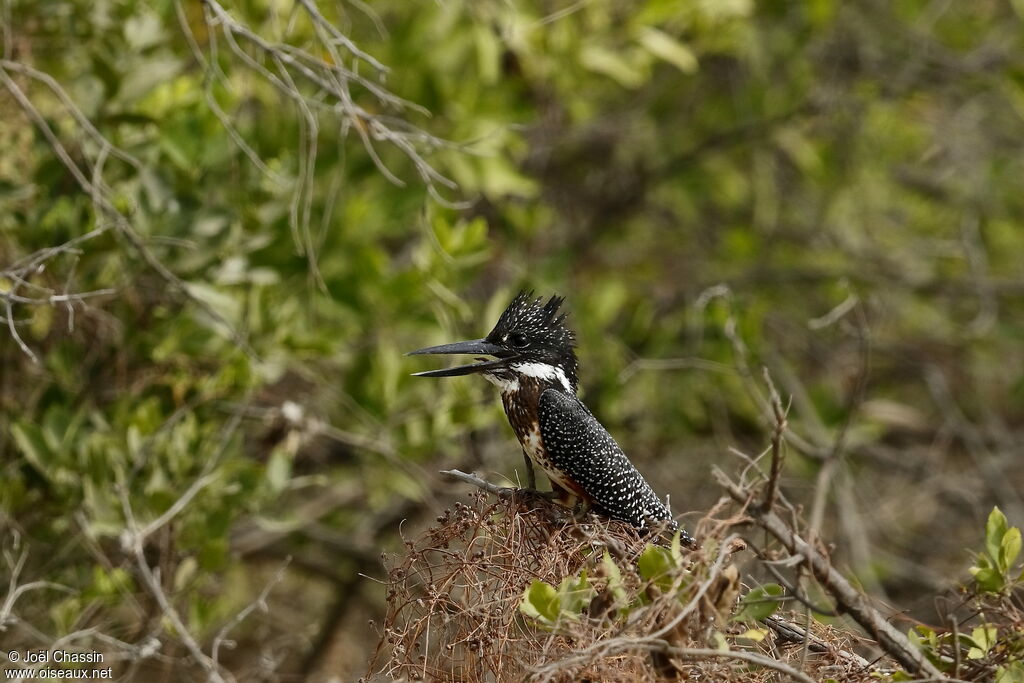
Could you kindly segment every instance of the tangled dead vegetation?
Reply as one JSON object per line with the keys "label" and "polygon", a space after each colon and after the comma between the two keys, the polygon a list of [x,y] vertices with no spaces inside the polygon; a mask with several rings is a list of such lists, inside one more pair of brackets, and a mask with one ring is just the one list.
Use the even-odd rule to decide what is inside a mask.
{"label": "tangled dead vegetation", "polygon": [[867,661],[850,652],[851,635],[812,622],[810,634],[778,614],[759,623],[756,601],[737,602],[742,590],[737,562],[745,545],[732,528],[747,520],[742,515],[720,520],[721,505],[697,525],[703,547],[694,551],[682,550],[676,542],[653,545],[629,525],[593,517],[579,524],[557,505],[519,492],[496,499],[478,491],[467,504],[457,503],[418,538],[405,541],[405,555],[391,559],[387,579],[388,610],[379,645],[365,680],[497,681],[658,681],[684,679],[715,681],[779,680],[865,680]]}
{"label": "tangled dead vegetation", "polygon": [[[684,551],[678,539],[655,533],[644,537],[627,524],[591,516],[578,522],[567,510],[531,492],[495,486],[474,475],[452,470],[443,474],[478,487],[469,504],[458,503],[417,539],[405,539],[406,553],[387,562],[387,610],[380,641],[367,673],[368,680],[491,681],[763,681],[785,679],[810,683],[817,681],[1024,681],[1024,577],[1017,562],[1022,550],[1021,534],[996,507],[988,517],[983,551],[975,555],[974,582],[948,604],[939,627],[917,624],[906,633],[893,623],[893,610],[882,611],[831,563],[829,546],[779,488],[786,415],[767,373],[773,421],[766,472],[753,457],[742,456],[748,465],[732,477],[717,467],[712,474],[725,495],[695,527],[699,547]],[[788,600],[802,611],[796,616],[777,611]],[[753,577],[767,573],[779,582],[757,585]]]}

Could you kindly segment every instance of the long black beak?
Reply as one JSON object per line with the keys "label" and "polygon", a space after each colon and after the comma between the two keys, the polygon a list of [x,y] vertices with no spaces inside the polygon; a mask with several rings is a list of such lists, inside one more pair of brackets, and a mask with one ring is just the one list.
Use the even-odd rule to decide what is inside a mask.
{"label": "long black beak", "polygon": [[483,339],[477,339],[424,348],[409,352],[405,355],[450,354],[473,354],[495,356],[497,360],[483,360],[479,363],[443,369],[414,373],[413,376],[430,377],[437,377],[458,376],[476,373],[487,369],[504,365],[507,359],[512,357],[516,354]]}

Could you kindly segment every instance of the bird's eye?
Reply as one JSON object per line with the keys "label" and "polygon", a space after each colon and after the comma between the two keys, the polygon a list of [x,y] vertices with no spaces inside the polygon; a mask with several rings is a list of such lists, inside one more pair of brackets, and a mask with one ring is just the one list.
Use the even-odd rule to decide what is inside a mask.
{"label": "bird's eye", "polygon": [[508,336],[508,340],[511,346],[515,348],[523,348],[529,345],[529,339],[522,332],[513,332]]}

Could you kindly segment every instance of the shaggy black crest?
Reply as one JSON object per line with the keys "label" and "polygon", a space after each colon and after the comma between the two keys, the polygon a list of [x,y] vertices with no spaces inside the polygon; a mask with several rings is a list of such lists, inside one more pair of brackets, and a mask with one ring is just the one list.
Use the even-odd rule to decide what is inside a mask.
{"label": "shaggy black crest", "polygon": [[487,341],[513,350],[524,360],[561,366],[575,391],[578,384],[578,362],[574,349],[576,344],[575,333],[565,324],[567,313],[558,313],[565,297],[551,296],[545,303],[542,297],[533,298],[533,292],[520,291],[501,315],[493,330],[486,337]]}

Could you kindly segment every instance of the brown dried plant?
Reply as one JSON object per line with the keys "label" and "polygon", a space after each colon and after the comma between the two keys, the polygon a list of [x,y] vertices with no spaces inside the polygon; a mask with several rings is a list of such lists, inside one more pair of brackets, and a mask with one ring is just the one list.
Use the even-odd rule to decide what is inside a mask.
{"label": "brown dried plant", "polygon": [[[745,546],[732,529],[746,518],[714,519],[724,506],[716,507],[698,526],[703,546],[695,551],[670,550],[669,541],[657,541],[682,562],[655,580],[645,580],[637,565],[652,541],[625,524],[593,517],[578,523],[562,507],[518,491],[494,498],[482,492],[474,493],[469,504],[457,503],[418,538],[405,541],[406,553],[387,562],[387,612],[378,646],[365,680],[492,681],[658,681],[694,678],[709,681],[768,681],[782,675],[792,680],[813,681],[825,675],[840,680],[858,680],[866,676],[861,659],[846,652],[848,635],[816,625],[798,639],[812,647],[789,647],[778,628],[749,630],[750,623],[730,619],[742,587],[734,560]],[[557,587],[567,577],[578,577],[585,571],[583,599],[577,612],[563,608],[555,622],[533,619],[521,611],[524,594],[538,580]],[[772,632],[776,635],[758,642],[759,637]]]}

